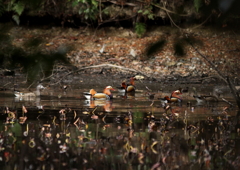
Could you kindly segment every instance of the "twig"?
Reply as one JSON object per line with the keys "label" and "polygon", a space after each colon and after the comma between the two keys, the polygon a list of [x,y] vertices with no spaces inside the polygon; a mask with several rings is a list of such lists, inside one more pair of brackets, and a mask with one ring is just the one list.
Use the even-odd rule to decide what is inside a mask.
{"label": "twig", "polygon": [[[189,16],[189,14],[179,14],[173,11],[168,10],[166,7],[162,7],[156,4],[152,3],[150,4],[165,11],[169,13],[171,13],[176,14],[180,16]],[[136,1],[140,2],[145,3],[144,1],[138,0]]]}
{"label": "twig", "polygon": [[[207,18],[207,19],[200,24],[196,26],[191,28],[187,28],[185,29],[180,27],[174,22],[169,13],[169,11],[165,10],[165,11],[169,18],[172,24],[176,27],[181,30],[194,29],[195,29],[201,26],[208,21],[208,19],[212,16],[212,12]],[[166,5],[163,3],[164,4],[164,8],[166,9]]]}
{"label": "twig", "polygon": [[[149,91],[153,91],[151,89],[146,86],[144,87]],[[140,82],[145,85],[142,81],[143,80],[139,79]]]}
{"label": "twig", "polygon": [[119,14],[117,14],[117,15],[107,20],[101,22],[101,24],[100,22],[96,28],[92,37],[92,40],[95,36],[97,31],[100,26],[106,23],[117,21],[121,21],[128,20],[137,16],[137,14],[135,14],[127,18],[119,19],[115,19],[117,18]]}
{"label": "twig", "polygon": [[10,83],[6,83],[5,85],[2,86],[4,87],[12,82],[8,82]]}
{"label": "twig", "polygon": [[96,32],[101,25],[105,23],[114,21],[120,14],[121,10],[122,12],[123,6],[120,11],[118,12],[120,13],[118,13],[113,17],[109,19],[108,20],[103,22],[102,19],[100,24],[98,24],[97,28],[96,28],[94,33],[92,37],[92,40],[94,36],[95,38]]}
{"label": "twig", "polygon": [[233,106],[233,104],[224,98],[222,98],[222,100],[232,106]]}
{"label": "twig", "polygon": [[189,43],[196,52],[203,58],[207,61],[210,66],[212,66],[212,67],[217,73],[220,78],[227,83],[227,81],[225,77],[224,79],[225,76],[220,72],[221,71],[217,69],[219,68],[215,67],[215,65],[206,57],[208,56],[206,56],[199,51],[194,45],[193,47],[193,45],[191,42]]}
{"label": "twig", "polygon": [[42,80],[43,78],[44,80],[45,74],[43,70],[42,65],[40,63],[40,68],[43,76]]}
{"label": "twig", "polygon": [[32,82],[34,83],[31,83],[27,89],[31,89],[29,88],[36,82]]}
{"label": "twig", "polygon": [[52,1],[55,6],[56,6],[56,2],[53,0]]}
{"label": "twig", "polygon": [[102,11],[101,4],[102,6],[102,1],[100,0],[99,3],[99,16],[101,23],[102,21]]}

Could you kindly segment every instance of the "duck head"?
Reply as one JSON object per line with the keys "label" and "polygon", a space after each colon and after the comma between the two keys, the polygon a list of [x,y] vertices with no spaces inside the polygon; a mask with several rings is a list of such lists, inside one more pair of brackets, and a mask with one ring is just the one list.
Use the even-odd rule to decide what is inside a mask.
{"label": "duck head", "polygon": [[106,86],[106,88],[104,88],[110,90],[115,91],[115,89],[111,86]]}
{"label": "duck head", "polygon": [[126,89],[127,86],[125,82],[122,82],[121,87],[124,89]]}
{"label": "duck head", "polygon": [[38,90],[41,90],[46,88],[41,84],[40,83],[37,87]]}
{"label": "duck head", "polygon": [[94,95],[97,93],[94,89],[91,89],[89,93],[93,96]]}
{"label": "duck head", "polygon": [[179,90],[175,90],[174,92],[173,90],[173,94],[177,94],[178,95],[183,93]]}
{"label": "duck head", "polygon": [[112,86],[108,86],[104,89],[103,93],[107,94],[109,97],[111,95],[111,91],[115,91],[115,88],[114,90]]}
{"label": "duck head", "polygon": [[130,84],[134,86],[135,85],[135,81],[133,80],[136,80],[135,77],[131,77],[130,80]]}
{"label": "duck head", "polygon": [[176,98],[181,100],[181,98],[182,97],[178,96],[182,94],[180,90],[177,90],[173,91],[170,97],[172,100],[172,98]]}

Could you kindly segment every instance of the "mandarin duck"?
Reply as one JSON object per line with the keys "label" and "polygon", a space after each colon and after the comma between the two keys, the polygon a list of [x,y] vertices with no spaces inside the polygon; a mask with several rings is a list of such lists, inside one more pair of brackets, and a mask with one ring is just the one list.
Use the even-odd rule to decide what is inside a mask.
{"label": "mandarin duck", "polygon": [[166,111],[170,109],[170,105],[173,103],[179,102],[181,101],[177,101],[175,98],[171,98],[168,96],[163,97],[165,98],[157,98],[159,99],[161,103],[161,107],[165,109]]}
{"label": "mandarin duck", "polygon": [[183,94],[179,91],[181,90],[176,90],[172,92],[170,97],[168,96],[166,96],[162,98],[158,98],[160,101],[162,105],[162,107],[166,107],[168,104],[173,103],[180,102],[178,103],[182,102],[182,100],[180,96],[178,95]]}
{"label": "mandarin duck", "polygon": [[133,77],[131,77],[130,80],[130,84],[126,84],[125,80],[124,83],[123,81],[120,88],[118,88],[118,91],[121,92],[126,92],[126,93],[130,92],[134,92],[136,88],[135,85],[135,81],[134,83],[135,78]]}
{"label": "mandarin duck", "polygon": [[103,91],[102,93],[98,93],[93,89],[90,90],[90,92],[84,92],[84,96],[89,100],[108,100],[113,99],[113,94],[112,96],[111,90],[114,90],[112,86],[106,86],[106,87]]}
{"label": "mandarin duck", "polygon": [[171,100],[169,96],[166,96],[162,98],[158,98],[160,101],[162,105],[163,106],[164,106],[169,103],[171,103]]}
{"label": "mandarin duck", "polygon": [[170,101],[173,102],[182,102],[182,98],[178,95],[181,95],[182,94],[180,90],[176,90],[172,92],[170,97]]}
{"label": "mandarin duck", "polygon": [[125,82],[122,82],[121,86],[119,87],[117,87],[119,93],[125,93],[126,91],[126,86],[127,86]]}

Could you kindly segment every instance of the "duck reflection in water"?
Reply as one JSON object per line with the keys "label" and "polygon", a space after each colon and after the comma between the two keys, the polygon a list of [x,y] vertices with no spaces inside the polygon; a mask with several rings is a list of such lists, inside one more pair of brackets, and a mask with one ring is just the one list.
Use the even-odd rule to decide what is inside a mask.
{"label": "duck reflection in water", "polygon": [[112,101],[110,100],[85,100],[85,106],[89,106],[89,108],[95,108],[97,106],[102,106],[104,110],[104,111],[109,112],[111,112],[113,108],[112,105]]}
{"label": "duck reflection in water", "polygon": [[126,92],[119,92],[118,95],[116,95],[117,98],[128,99],[134,99],[135,97],[135,91],[131,91],[133,92],[124,93]]}

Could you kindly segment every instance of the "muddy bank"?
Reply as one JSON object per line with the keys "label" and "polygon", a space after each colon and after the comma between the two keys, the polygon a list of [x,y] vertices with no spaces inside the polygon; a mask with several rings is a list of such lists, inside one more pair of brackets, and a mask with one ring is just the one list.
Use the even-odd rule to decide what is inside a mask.
{"label": "muddy bank", "polygon": [[[61,64],[53,71],[53,75],[49,78],[41,76],[36,79],[38,81],[47,81],[49,85],[62,84],[79,84],[83,83],[100,85],[105,84],[120,84],[119,82],[132,76],[139,75],[144,76],[144,80],[152,82],[155,81],[164,84],[219,84],[219,77],[213,68],[205,62],[203,58],[190,46],[186,46],[185,51],[185,55],[181,57],[174,54],[173,46],[179,31],[172,27],[155,27],[149,28],[147,32],[142,38],[138,38],[132,29],[128,29],[113,27],[103,28],[99,30],[81,28],[77,29],[69,28],[61,28],[53,27],[49,29],[43,28],[13,27],[10,31],[11,38],[13,46],[29,51],[24,44],[33,38],[41,38],[42,42],[38,47],[44,53],[60,50],[70,46],[72,50],[66,55],[71,65],[66,66]],[[238,48],[240,44],[238,32],[221,28],[217,30],[212,28],[202,27],[203,28],[187,31],[196,39],[203,44],[199,48],[202,53],[206,55],[212,60],[216,67],[220,67],[226,73],[231,66],[236,69],[231,74],[236,76],[235,83],[238,84],[239,80],[237,73],[238,67],[233,67],[232,63],[238,59],[234,56],[239,55]],[[30,85],[25,82],[27,75],[23,75],[21,71],[15,69],[14,75],[7,69],[1,69],[1,76],[1,88],[10,87],[16,84],[20,86]],[[163,49],[155,53],[151,56],[145,56],[146,49],[150,44],[166,38],[167,42]],[[8,76],[15,80],[7,82]]]}

